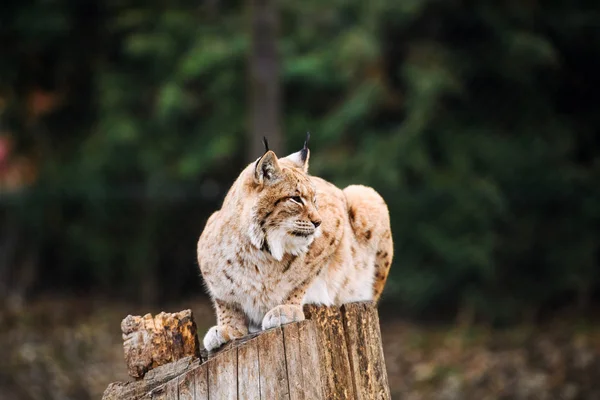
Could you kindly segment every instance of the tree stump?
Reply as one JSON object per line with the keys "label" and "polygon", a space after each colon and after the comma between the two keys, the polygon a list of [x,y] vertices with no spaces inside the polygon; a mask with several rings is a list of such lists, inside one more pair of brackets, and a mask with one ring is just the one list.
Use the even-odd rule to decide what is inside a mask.
{"label": "tree stump", "polygon": [[174,314],[162,313],[154,316],[147,314],[142,317],[129,315],[122,321],[121,326],[123,334],[125,358],[129,375],[137,379],[144,377],[147,371],[162,365],[178,360],[187,356],[199,356],[199,348],[196,325],[191,310],[186,310]]}
{"label": "tree stump", "polygon": [[123,383],[119,382],[110,384],[103,396],[103,400],[122,399],[171,399],[175,400],[268,399],[304,400],[335,399],[391,399],[384,360],[377,311],[371,302],[347,304],[341,307],[322,307],[311,305],[305,306],[306,320],[257,333],[229,343],[214,353],[203,356],[190,356],[149,370],[141,380]]}

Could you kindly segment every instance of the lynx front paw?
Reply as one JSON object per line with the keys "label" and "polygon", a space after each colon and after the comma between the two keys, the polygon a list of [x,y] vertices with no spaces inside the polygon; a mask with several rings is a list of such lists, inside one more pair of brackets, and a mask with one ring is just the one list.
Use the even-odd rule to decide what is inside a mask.
{"label": "lynx front paw", "polygon": [[264,330],[280,326],[288,323],[301,321],[305,319],[304,312],[303,314],[302,306],[296,305],[280,305],[275,307],[268,312],[263,319],[262,324],[262,329]]}
{"label": "lynx front paw", "polygon": [[229,341],[235,339],[240,338],[247,334],[247,329],[246,331],[242,331],[233,327],[224,325],[217,325],[209,329],[205,336],[203,340],[203,344],[205,348],[209,351],[213,351]]}

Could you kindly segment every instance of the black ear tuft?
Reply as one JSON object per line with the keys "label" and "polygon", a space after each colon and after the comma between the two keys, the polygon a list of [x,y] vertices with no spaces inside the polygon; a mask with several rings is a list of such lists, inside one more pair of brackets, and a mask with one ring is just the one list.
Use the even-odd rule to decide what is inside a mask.
{"label": "black ear tuft", "polygon": [[[263,136],[263,143],[265,147],[265,155],[269,150],[269,148],[267,138]],[[258,166],[259,162],[262,158],[262,156],[256,161],[255,166],[255,171]],[[264,154],[263,155],[264,157]]]}
{"label": "black ear tuft", "polygon": [[308,143],[310,139],[310,134],[311,133],[307,132],[306,137],[303,148],[301,151],[301,158],[303,162],[305,162],[307,158],[308,154]]}

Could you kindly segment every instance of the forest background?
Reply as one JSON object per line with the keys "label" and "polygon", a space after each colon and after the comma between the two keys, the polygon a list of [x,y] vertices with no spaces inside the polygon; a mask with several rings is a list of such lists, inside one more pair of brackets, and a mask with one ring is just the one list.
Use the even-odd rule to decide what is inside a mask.
{"label": "forest background", "polygon": [[[42,315],[63,315],[86,303],[81,318],[110,309],[113,326],[103,325],[118,343],[118,320],[133,310],[157,310],[192,297],[199,310],[206,302],[195,258],[196,241],[208,216],[217,208],[241,168],[262,154],[261,137],[266,135],[279,155],[300,149],[307,131],[311,131],[311,172],[342,187],[353,182],[372,185],[389,203],[396,254],[381,307],[384,332],[399,319],[418,324],[399,333],[389,330],[390,343],[412,329],[429,329],[430,324],[485,327],[487,332],[540,326],[559,317],[568,319],[563,325],[595,332],[600,288],[600,75],[600,13],[594,1],[454,1],[412,0],[334,1],[298,0],[201,1],[29,0],[3,2],[0,14],[0,307],[4,342],[24,345],[23,331]],[[18,352],[7,371],[0,370],[0,385],[18,398],[39,398],[23,380],[31,378],[32,358]],[[596,390],[600,379],[589,377],[589,385],[565,377],[551,390],[572,390],[583,398]],[[390,364],[398,393],[411,389],[419,371]],[[65,367],[68,384],[63,398],[86,398],[89,394],[73,375],[78,368]],[[427,361],[444,379],[431,381],[438,391],[453,376],[445,361]],[[600,341],[588,340],[595,358],[589,368],[600,362]],[[570,344],[577,335],[571,331],[562,335]],[[455,362],[459,369],[468,364],[463,358]],[[457,390],[470,391],[465,379]],[[60,332],[63,325],[48,317]],[[109,383],[100,376],[98,388]],[[520,341],[513,348],[527,349]],[[70,327],[79,332],[79,321]]]}

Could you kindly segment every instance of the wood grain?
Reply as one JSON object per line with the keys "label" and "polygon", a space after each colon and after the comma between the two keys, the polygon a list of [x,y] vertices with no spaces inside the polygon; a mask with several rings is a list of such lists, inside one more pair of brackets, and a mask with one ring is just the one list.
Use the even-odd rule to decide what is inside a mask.
{"label": "wood grain", "polygon": [[181,377],[178,377],[170,381],[165,384],[166,388],[165,395],[166,393],[165,399],[168,400],[179,400],[179,393],[178,391],[179,387],[178,382],[180,378]]}
{"label": "wood grain", "polygon": [[193,369],[180,376],[178,383],[178,391],[180,400],[194,400],[195,396],[195,374]]}
{"label": "wood grain", "polygon": [[283,333],[281,328],[274,328],[263,333],[257,337],[260,381],[260,391],[261,399],[286,400],[290,400],[285,357],[285,350],[283,340]]}
{"label": "wood grain", "polygon": [[[377,311],[372,303],[352,303],[339,307],[304,306],[307,320],[251,335],[228,344],[221,349],[210,354],[207,362],[197,357],[188,357],[148,370],[142,379],[130,382],[119,382],[108,385],[102,400],[157,400],[249,400],[270,399],[301,400],[350,399],[369,400],[373,399],[390,400],[390,394],[383,352]],[[179,356],[186,352],[182,337],[171,334],[167,342],[175,342],[166,346],[180,349],[171,353]],[[142,332],[149,322],[157,319],[144,316],[141,320],[130,320],[138,329],[130,332]],[[176,318],[163,315],[158,319],[160,326],[177,326]],[[152,355],[153,359],[167,347],[161,345],[153,347],[159,352]],[[145,349],[148,341],[134,339]]]}
{"label": "wood grain", "polygon": [[108,386],[103,395],[103,400],[121,400],[138,399],[152,391],[152,390],[181,375],[191,370],[199,365],[200,360],[192,357],[187,357],[159,367],[148,372],[142,380],[126,382],[118,382],[112,383]]}
{"label": "wood grain", "polygon": [[[303,374],[302,361],[302,356],[300,348],[300,341],[299,324],[288,324],[283,327],[284,344],[287,374],[288,378],[289,394],[291,400],[304,400],[305,396],[304,392],[305,382]],[[301,321],[304,323],[310,323],[306,321]],[[318,364],[314,366],[318,368]]]}
{"label": "wood grain", "polygon": [[313,322],[305,320],[296,324],[290,324],[283,327],[286,360],[290,393],[290,400],[318,400],[323,399],[323,393],[321,387],[321,383],[319,365],[319,359],[316,336]]}
{"label": "wood grain", "polygon": [[352,373],[353,381],[357,400],[364,400],[379,399],[386,400],[390,399],[389,389],[383,354],[380,350],[382,346],[378,325],[377,330],[373,329],[377,313],[370,303],[354,303],[344,305],[341,309],[343,317],[345,333]]}
{"label": "wood grain", "polygon": [[195,386],[194,395],[194,400],[209,400],[208,383],[208,367],[207,363],[204,363],[191,372],[194,377]]}
{"label": "wood grain", "polygon": [[207,361],[208,375],[208,388],[209,400],[237,400],[237,349],[231,349],[218,354],[220,355]]}
{"label": "wood grain", "polygon": [[321,379],[325,398],[334,400],[343,399],[355,399],[353,382],[344,331],[344,327],[341,313],[339,307],[320,307],[313,305],[306,305],[304,309],[306,316],[316,324],[317,338],[317,346],[319,350]]}
{"label": "wood grain", "polygon": [[305,400],[318,399],[326,399],[323,388],[320,364],[319,346],[316,326],[314,322],[307,321],[299,323],[298,327],[300,339],[300,351],[302,355],[302,372],[305,384]]}
{"label": "wood grain", "polygon": [[258,340],[253,339],[237,347],[238,357],[238,396],[239,400],[260,400],[260,376],[259,365]]}
{"label": "wood grain", "polygon": [[370,338],[369,342],[371,350],[371,356],[373,361],[375,374],[375,386],[378,392],[376,398],[379,399],[391,399],[391,395],[384,355],[378,313],[376,308],[370,302],[367,303],[369,319],[368,327],[370,332]]}

